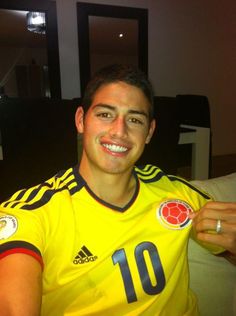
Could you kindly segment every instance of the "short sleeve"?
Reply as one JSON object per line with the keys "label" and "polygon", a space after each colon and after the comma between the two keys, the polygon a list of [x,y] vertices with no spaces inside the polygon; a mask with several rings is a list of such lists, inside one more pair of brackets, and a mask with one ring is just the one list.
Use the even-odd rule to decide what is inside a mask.
{"label": "short sleeve", "polygon": [[27,211],[19,209],[3,208],[0,211],[0,259],[10,254],[17,253],[25,253],[30,255],[36,258],[42,265],[42,255],[44,251],[45,237],[44,239],[45,234],[44,229],[45,226],[41,210]]}

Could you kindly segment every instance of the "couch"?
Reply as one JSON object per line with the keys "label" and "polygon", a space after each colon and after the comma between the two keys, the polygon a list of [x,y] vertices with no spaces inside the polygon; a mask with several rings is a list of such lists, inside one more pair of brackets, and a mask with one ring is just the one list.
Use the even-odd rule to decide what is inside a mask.
{"label": "couch", "polygon": [[[189,254],[190,284],[190,288],[194,291],[198,298],[199,308],[201,316],[236,316],[236,267],[223,258],[211,254],[205,249],[200,246],[194,241],[190,239],[189,246]],[[200,181],[196,180],[192,181],[194,185],[209,193],[215,200],[222,201],[236,202],[236,172],[228,175],[216,178]]]}

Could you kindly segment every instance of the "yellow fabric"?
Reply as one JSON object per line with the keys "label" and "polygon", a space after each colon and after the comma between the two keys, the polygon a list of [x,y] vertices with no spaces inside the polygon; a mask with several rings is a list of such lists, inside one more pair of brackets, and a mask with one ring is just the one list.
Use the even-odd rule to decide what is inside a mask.
{"label": "yellow fabric", "polygon": [[189,316],[197,315],[196,300],[188,288],[187,243],[191,226],[188,221],[184,227],[165,225],[159,215],[161,207],[165,202],[187,203],[195,212],[206,202],[207,197],[190,188],[188,184],[179,178],[165,176],[157,167],[147,166],[142,170],[136,168],[135,174],[137,178],[137,191],[132,201],[124,209],[119,209],[100,200],[91,192],[82,178],[77,173],[75,168],[59,174],[41,185],[15,194],[10,200],[2,204],[0,218],[5,218],[6,214],[14,216],[17,222],[17,229],[12,235],[5,239],[0,240],[0,254],[2,254],[17,241],[22,242],[22,247],[35,246],[40,252],[44,263],[42,316],[59,316],[110,315],[114,316],[131,315]]}

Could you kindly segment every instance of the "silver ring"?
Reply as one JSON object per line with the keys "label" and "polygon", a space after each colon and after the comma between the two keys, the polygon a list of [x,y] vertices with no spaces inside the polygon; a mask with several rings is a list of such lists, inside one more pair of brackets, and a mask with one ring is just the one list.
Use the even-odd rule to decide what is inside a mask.
{"label": "silver ring", "polygon": [[222,220],[218,219],[216,225],[216,229],[215,229],[217,234],[221,233],[222,229],[221,221]]}

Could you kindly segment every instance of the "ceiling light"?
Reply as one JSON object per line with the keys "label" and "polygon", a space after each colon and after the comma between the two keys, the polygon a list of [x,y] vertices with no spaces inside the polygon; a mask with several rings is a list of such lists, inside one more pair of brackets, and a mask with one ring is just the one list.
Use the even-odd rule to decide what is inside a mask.
{"label": "ceiling light", "polygon": [[46,26],[45,17],[45,13],[41,12],[28,12],[26,16],[27,20],[27,29],[32,32],[41,34],[45,34],[46,32]]}
{"label": "ceiling light", "polygon": [[120,33],[119,36],[121,39],[123,37],[123,33]]}

